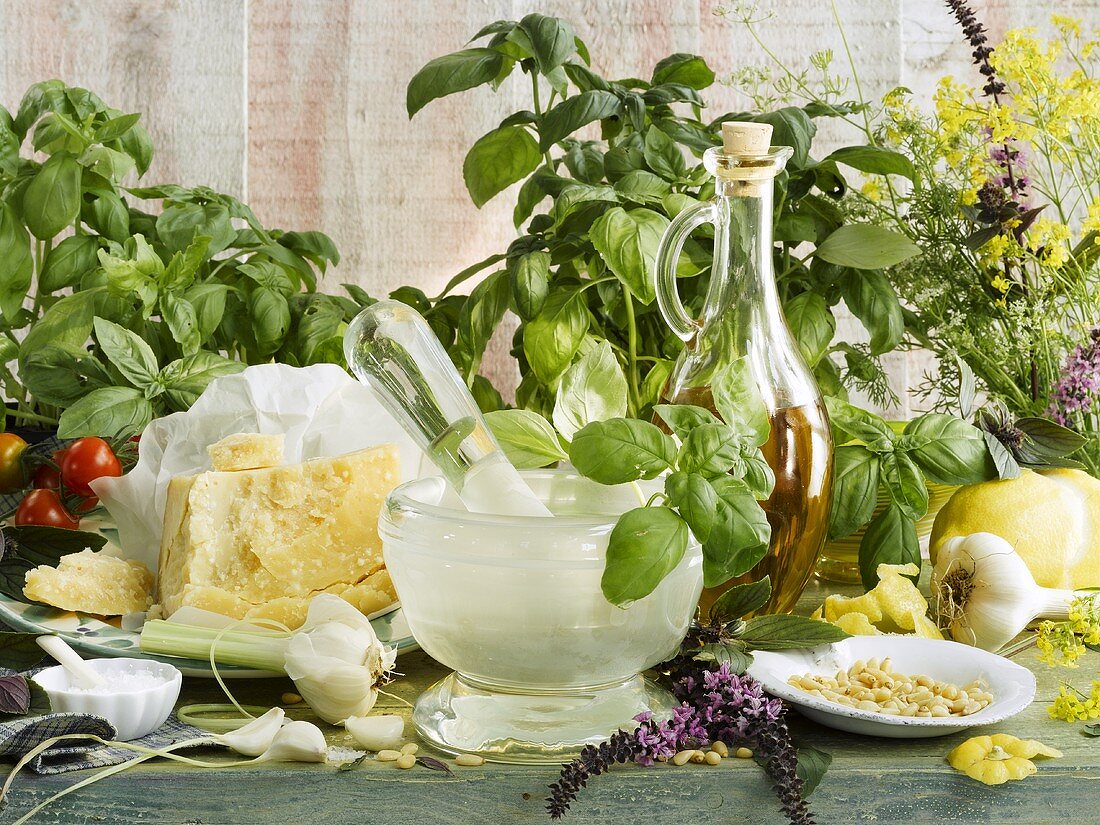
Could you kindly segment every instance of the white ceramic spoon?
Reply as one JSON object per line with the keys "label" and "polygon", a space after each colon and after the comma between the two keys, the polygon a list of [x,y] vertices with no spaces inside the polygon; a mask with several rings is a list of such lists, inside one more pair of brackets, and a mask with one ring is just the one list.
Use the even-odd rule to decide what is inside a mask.
{"label": "white ceramic spoon", "polygon": [[61,664],[68,675],[72,686],[85,689],[99,687],[105,684],[103,677],[88,665],[72,647],[67,644],[64,639],[56,635],[45,635],[37,637],[36,641],[41,648]]}

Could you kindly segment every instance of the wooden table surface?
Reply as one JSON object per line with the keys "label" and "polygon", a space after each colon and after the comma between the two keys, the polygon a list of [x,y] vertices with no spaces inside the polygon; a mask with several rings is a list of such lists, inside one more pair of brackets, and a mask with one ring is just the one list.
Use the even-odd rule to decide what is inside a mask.
{"label": "wooden table surface", "polygon": [[[1100,741],[1080,734],[1081,726],[1050,720],[1046,708],[1063,676],[1086,685],[1100,665],[1100,654],[1090,652],[1076,671],[1055,671],[1037,662],[1033,647],[1014,658],[1037,672],[1039,687],[1037,701],[1017,717],[986,729],[934,739],[895,740],[861,737],[833,731],[792,716],[792,725],[800,739],[832,753],[833,765],[810,800],[819,823],[978,823],[1016,825],[1075,822],[1084,825],[1100,822]],[[420,767],[407,771],[369,760],[347,772],[326,766],[286,764],[200,770],[156,759],[72,794],[54,803],[32,821],[39,823],[69,823],[193,825],[421,825],[502,825],[549,822],[542,806],[548,785],[558,776],[555,767],[487,765],[480,768],[454,768],[455,778]],[[785,822],[761,770],[750,760],[727,759],[718,766],[624,766],[592,781],[565,821],[583,825],[623,825],[659,821],[689,825],[706,823],[766,825]],[[1039,774],[1022,781],[989,788],[954,772],[943,759],[947,751],[974,733],[1002,732],[1040,740],[1065,752],[1063,759],[1039,761]],[[400,700],[413,702],[422,689],[445,675],[447,671],[420,651],[401,656],[397,668],[405,674],[387,688],[399,699],[380,697],[381,709],[408,717],[410,711]],[[89,775],[79,772],[46,777],[24,774],[18,779],[0,821],[11,822],[35,804]],[[231,683],[242,703],[270,705],[293,686],[286,679]],[[225,701],[214,681],[186,678],[180,704]],[[818,606],[826,593],[845,589],[814,582],[799,602],[802,613]],[[330,744],[354,746],[345,731],[325,726]],[[209,749],[189,754],[214,761],[231,758]],[[312,718],[308,711],[290,710],[291,717]]]}

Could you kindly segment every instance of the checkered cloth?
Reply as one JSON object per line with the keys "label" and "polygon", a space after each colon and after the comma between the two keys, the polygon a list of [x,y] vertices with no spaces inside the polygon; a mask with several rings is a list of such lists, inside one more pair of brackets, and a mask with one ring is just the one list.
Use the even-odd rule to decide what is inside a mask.
{"label": "checkered cloth", "polygon": [[[24,717],[8,721],[0,721],[0,760],[15,761],[46,740],[59,736],[74,734],[92,734],[108,741],[116,739],[117,732],[113,725],[102,717],[73,713],[51,713],[39,716]],[[27,766],[39,774],[57,774],[77,770],[112,766],[139,757],[135,751],[124,748],[104,746],[94,741],[77,739],[57,744],[35,757]],[[157,731],[132,741],[136,744],[150,748],[159,749],[187,740],[198,739],[194,746],[216,744],[205,730],[180,722],[173,714]],[[0,668],[0,675],[7,675],[13,672]]]}

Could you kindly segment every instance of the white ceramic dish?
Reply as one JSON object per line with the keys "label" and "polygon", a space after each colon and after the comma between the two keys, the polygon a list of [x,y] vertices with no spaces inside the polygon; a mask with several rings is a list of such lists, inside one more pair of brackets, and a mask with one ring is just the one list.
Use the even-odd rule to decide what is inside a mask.
{"label": "white ceramic dish", "polygon": [[[1029,670],[998,655],[955,642],[907,636],[855,636],[836,643],[810,649],[778,652],[754,652],[754,662],[748,672],[771,694],[787,701],[806,717],[825,726],[858,734],[894,738],[918,738],[942,736],[972,727],[991,724],[1012,717],[1027,707],[1035,697],[1036,679]],[[891,658],[895,672],[913,675],[925,675],[962,686],[980,678],[984,680],[994,698],[992,703],[977,713],[964,717],[921,718],[895,716],[847,707],[812,695],[787,683],[790,676],[810,674],[834,676],[841,669],[848,669],[856,660]]]}
{"label": "white ceramic dish", "polygon": [[140,738],[160,728],[168,718],[178,698],[182,682],[181,671],[170,664],[140,659],[114,658],[87,660],[87,665],[110,681],[112,674],[129,673],[151,673],[162,680],[154,686],[137,690],[121,690],[109,693],[78,691],[71,690],[68,672],[61,666],[47,668],[32,678],[47,692],[53,711],[89,714],[105,718],[116,728],[118,740],[125,741]]}

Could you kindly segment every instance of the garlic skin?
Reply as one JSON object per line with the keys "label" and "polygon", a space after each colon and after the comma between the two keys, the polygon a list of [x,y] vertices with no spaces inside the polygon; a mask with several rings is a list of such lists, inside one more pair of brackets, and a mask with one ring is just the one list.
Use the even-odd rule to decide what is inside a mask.
{"label": "garlic skin", "polygon": [[396,660],[396,648],[388,648],[379,641],[369,621],[361,612],[337,596],[322,593],[311,601],[304,624],[287,643],[285,651],[285,672],[293,679],[300,694],[318,716],[332,724],[341,724],[350,717],[367,715],[377,701],[378,687],[393,668]]}
{"label": "garlic skin", "polygon": [[245,756],[260,756],[270,747],[284,723],[285,714],[282,708],[274,707],[266,713],[234,731],[215,736],[216,741]]}
{"label": "garlic skin", "polygon": [[396,749],[400,747],[403,741],[404,721],[401,717],[394,715],[380,715],[367,717],[348,717],[344,723],[347,730],[358,745],[367,750],[376,752],[387,749]]}
{"label": "garlic skin", "polygon": [[327,743],[322,732],[315,724],[302,720],[290,721],[280,728],[269,747],[258,757],[256,761],[293,762],[326,762],[328,749]]}
{"label": "garlic skin", "polygon": [[1068,606],[1075,592],[1040,587],[1023,560],[1006,540],[989,532],[951,538],[942,545],[932,575],[932,590],[941,624],[954,640],[990,651],[998,650],[1022,632],[1036,618],[1064,619],[1068,617]]}

